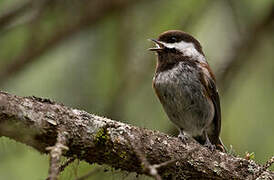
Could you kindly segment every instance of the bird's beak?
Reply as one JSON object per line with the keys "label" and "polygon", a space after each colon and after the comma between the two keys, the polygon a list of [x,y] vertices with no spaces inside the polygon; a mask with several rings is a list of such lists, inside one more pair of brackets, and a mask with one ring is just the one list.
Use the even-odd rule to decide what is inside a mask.
{"label": "bird's beak", "polygon": [[160,51],[164,49],[164,44],[161,42],[155,39],[147,39],[150,41],[154,42],[156,46],[157,47],[150,48],[147,50],[152,51],[157,51],[155,52]]}

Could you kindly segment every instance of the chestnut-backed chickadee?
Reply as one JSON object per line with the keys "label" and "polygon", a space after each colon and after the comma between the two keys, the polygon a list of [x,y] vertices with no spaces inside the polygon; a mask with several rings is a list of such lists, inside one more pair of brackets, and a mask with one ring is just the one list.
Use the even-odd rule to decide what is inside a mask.
{"label": "chestnut-backed chickadee", "polygon": [[158,56],[157,65],[153,81],[153,86],[158,97],[169,119],[176,125],[180,132],[178,136],[184,143],[189,135],[205,146],[211,149],[217,148],[222,150],[222,144],[219,138],[221,127],[221,113],[219,97],[216,85],[216,80],[206,60],[199,41],[190,35],[182,31],[176,30],[170,30],[161,34],[158,39],[149,39],[156,44],[156,47],[148,49],[151,51],[155,51]]}

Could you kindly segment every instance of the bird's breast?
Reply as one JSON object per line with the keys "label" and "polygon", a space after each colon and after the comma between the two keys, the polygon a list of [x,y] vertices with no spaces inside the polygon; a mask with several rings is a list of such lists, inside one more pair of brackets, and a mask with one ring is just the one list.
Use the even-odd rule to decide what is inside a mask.
{"label": "bird's breast", "polygon": [[167,114],[170,120],[178,126],[191,134],[195,136],[195,134],[200,135],[209,122],[213,119],[214,112],[214,108],[212,102],[209,102],[207,98],[204,94],[204,88],[200,81],[199,76],[199,71],[194,67],[190,65],[182,63],[180,63],[172,69],[156,73],[154,77],[153,84],[155,91]]}

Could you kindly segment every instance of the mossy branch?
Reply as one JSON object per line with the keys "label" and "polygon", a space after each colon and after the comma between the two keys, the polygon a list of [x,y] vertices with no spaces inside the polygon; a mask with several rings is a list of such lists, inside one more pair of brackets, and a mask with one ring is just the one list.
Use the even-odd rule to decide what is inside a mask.
{"label": "mossy branch", "polygon": [[[239,158],[217,151],[212,152],[191,140],[185,145],[178,139],[159,132],[133,126],[101,117],[79,110],[67,107],[47,99],[32,97],[20,97],[6,93],[0,91],[0,136],[5,136],[30,146],[42,153],[47,153],[46,148],[56,145],[57,136],[61,129],[66,136],[66,145],[69,149],[62,154],[67,157],[76,157],[89,163],[107,164],[117,169],[149,175],[141,165],[140,159],[133,149],[132,144],[141,144],[144,156],[150,164],[159,164],[172,160],[176,160],[172,163],[167,163],[166,166],[157,168],[158,172],[162,179],[245,179],[251,177],[263,168],[254,162]],[[270,171],[266,170],[259,176],[266,178],[274,178],[274,173]],[[128,138],[130,136],[131,141],[136,141],[130,143]]]}

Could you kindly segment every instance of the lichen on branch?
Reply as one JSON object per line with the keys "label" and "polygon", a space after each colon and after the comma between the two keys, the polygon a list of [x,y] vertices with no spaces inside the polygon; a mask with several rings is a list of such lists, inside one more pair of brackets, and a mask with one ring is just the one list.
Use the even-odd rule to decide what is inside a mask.
{"label": "lichen on branch", "polygon": [[[232,156],[218,151],[211,151],[190,139],[186,144],[182,143],[178,138],[169,136],[159,132],[133,126],[123,123],[94,115],[81,110],[73,109],[47,99],[32,97],[20,97],[6,93],[0,91],[0,136],[5,136],[30,146],[42,153],[47,153],[46,148],[56,145],[56,142],[60,128],[66,133],[66,146],[69,149],[63,152],[63,156],[71,158],[75,157],[90,163],[106,164],[116,169],[148,175],[148,171],[144,171],[141,160],[136,154],[131,144],[141,144],[144,156],[149,164],[154,165],[160,164],[176,159],[175,163],[168,163],[163,167],[157,168],[158,172],[162,179],[186,179],[190,178],[215,179],[246,179],[262,169],[263,167],[250,160],[249,161],[241,158]],[[260,175],[267,178],[274,178],[274,173],[270,171],[266,170]],[[128,135],[133,142],[129,142]]]}

